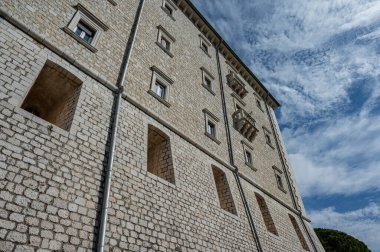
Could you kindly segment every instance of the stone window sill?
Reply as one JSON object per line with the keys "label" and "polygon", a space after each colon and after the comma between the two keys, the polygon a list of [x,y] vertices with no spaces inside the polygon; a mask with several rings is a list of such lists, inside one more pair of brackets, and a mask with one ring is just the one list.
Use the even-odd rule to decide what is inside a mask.
{"label": "stone window sill", "polygon": [[200,46],[200,49],[210,58],[212,58],[211,55]]}
{"label": "stone window sill", "polygon": [[215,96],[216,95],[215,92],[206,85],[203,83],[202,82],[202,86],[207,90],[213,95]]}
{"label": "stone window sill", "polygon": [[254,167],[253,164],[246,162],[245,163],[246,165],[254,171],[257,171],[257,168]]}
{"label": "stone window sill", "polygon": [[174,17],[173,18],[173,14],[172,16],[162,5],[161,8],[173,21],[176,21]]}
{"label": "stone window sill", "polygon": [[221,142],[212,135],[207,132],[204,132],[206,133],[204,134],[212,140],[219,145]]}
{"label": "stone window sill", "polygon": [[172,105],[167,101],[165,100],[154,92],[155,91],[150,90],[147,92],[151,95],[166,106],[169,107]]}
{"label": "stone window sill", "polygon": [[156,42],[156,45],[160,47],[158,48],[160,48],[167,54],[172,58],[175,56],[168,50],[164,47],[158,42]]}
{"label": "stone window sill", "polygon": [[85,41],[77,35],[71,30],[67,27],[64,27],[63,30],[64,31],[69,35],[72,37],[78,42],[84,46],[89,50],[94,53],[96,53],[98,50],[93,46]]}

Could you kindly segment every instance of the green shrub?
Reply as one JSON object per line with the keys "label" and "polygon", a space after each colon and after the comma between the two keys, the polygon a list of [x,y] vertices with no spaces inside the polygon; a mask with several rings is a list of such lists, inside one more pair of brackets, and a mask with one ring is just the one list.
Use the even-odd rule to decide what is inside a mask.
{"label": "green shrub", "polygon": [[359,240],[343,232],[338,231],[329,229],[316,228],[315,231],[323,246],[327,252],[370,252],[366,244]]}

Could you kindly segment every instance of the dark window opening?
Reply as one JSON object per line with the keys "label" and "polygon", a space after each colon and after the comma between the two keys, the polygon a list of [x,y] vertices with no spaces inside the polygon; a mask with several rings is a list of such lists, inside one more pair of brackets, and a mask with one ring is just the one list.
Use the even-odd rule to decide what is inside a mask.
{"label": "dark window opening", "polygon": [[231,213],[236,215],[237,213],[236,209],[227,179],[227,178],[224,172],[218,168],[213,166],[212,169],[215,182],[219,201],[220,205],[221,208]]}
{"label": "dark window opening", "polygon": [[245,151],[246,161],[248,164],[252,165],[253,163],[252,155],[249,151]]}
{"label": "dark window opening", "polygon": [[201,47],[204,52],[208,53],[208,47],[202,40],[201,45]]}
{"label": "dark window opening", "polygon": [[164,7],[168,14],[172,16],[173,12],[173,8],[167,3],[166,4],[165,2]]}
{"label": "dark window opening", "polygon": [[68,130],[70,129],[75,112],[81,89],[82,82],[75,76],[66,70],[50,61],[47,61],[25,99],[21,107],[25,110],[63,129]]}
{"label": "dark window opening", "polygon": [[265,225],[268,231],[276,235],[278,235],[278,233],[275,225],[271,215],[268,207],[263,197],[257,193],[255,193],[255,196],[259,206],[264,222]]}
{"label": "dark window opening", "polygon": [[166,39],[163,37],[161,37],[161,44],[166,50],[170,51],[170,42]]}
{"label": "dark window opening", "polygon": [[171,150],[170,139],[165,133],[149,124],[148,129],[148,148],[147,171],[171,183],[175,184],[174,170],[173,166]]}
{"label": "dark window opening", "polygon": [[304,237],[296,220],[293,216],[289,214],[289,217],[295,230],[299,240],[303,249],[307,251],[310,251],[309,247]]}

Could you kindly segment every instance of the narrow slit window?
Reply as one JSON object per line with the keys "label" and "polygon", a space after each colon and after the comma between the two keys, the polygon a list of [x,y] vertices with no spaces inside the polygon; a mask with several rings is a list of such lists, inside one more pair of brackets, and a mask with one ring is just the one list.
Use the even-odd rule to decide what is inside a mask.
{"label": "narrow slit window", "polygon": [[212,169],[215,183],[220,206],[224,210],[236,215],[237,213],[233,198],[230,189],[227,178],[224,172],[220,169],[216,167],[212,166]]}
{"label": "narrow slit window", "polygon": [[171,149],[170,140],[169,136],[160,130],[149,124],[148,129],[148,146],[147,171],[171,183],[175,184],[174,170],[173,166]]}
{"label": "narrow slit window", "polygon": [[300,242],[303,249],[307,251],[310,251],[309,247],[304,237],[296,220],[292,215],[288,214],[294,229],[295,229],[297,236]]}
{"label": "narrow slit window", "polygon": [[47,61],[25,99],[21,107],[25,110],[63,129],[68,130],[70,129],[74,116],[81,89],[82,82],[75,76],[65,69],[50,61]]}
{"label": "narrow slit window", "polygon": [[263,197],[257,193],[255,193],[255,196],[264,221],[265,227],[266,225],[267,230],[273,234],[278,236],[278,233],[275,225],[271,215],[268,207]]}

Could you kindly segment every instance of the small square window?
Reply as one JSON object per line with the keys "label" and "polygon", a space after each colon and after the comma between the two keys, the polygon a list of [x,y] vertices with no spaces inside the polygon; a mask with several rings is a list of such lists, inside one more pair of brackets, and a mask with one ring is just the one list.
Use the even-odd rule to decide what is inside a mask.
{"label": "small square window", "polygon": [[211,43],[207,41],[207,40],[204,36],[200,34],[199,37],[200,35],[200,46],[201,50],[205,52],[209,57],[211,57],[209,53],[209,48],[211,45]]}
{"label": "small square window", "polygon": [[209,73],[211,72],[207,71],[204,67],[201,67],[202,73],[202,86],[204,87],[210,92],[214,95],[215,95],[215,93],[213,89],[213,83],[214,77]]}
{"label": "small square window", "polygon": [[220,142],[218,139],[217,122],[219,122],[219,119],[207,109],[203,109],[204,114],[205,118],[205,135],[212,139],[212,140],[218,144],[220,144]]}
{"label": "small square window", "polygon": [[153,74],[152,78],[151,87],[148,93],[165,105],[165,106],[170,107],[169,99],[170,93],[170,88],[173,83],[173,80],[172,80],[165,74],[155,66],[154,66],[152,67],[151,67]]}
{"label": "small square window", "polygon": [[169,34],[169,32],[160,25],[156,28],[158,28],[158,33],[157,40],[156,44],[166,53],[171,57],[175,57],[174,56],[172,52],[172,45],[174,44],[175,40],[175,38]]}
{"label": "small square window", "polygon": [[100,36],[103,31],[106,31],[110,28],[102,22],[93,14],[80,4],[79,4],[74,7],[78,10],[67,26],[63,28],[64,31],[88,49],[93,52],[97,52],[96,46],[100,38]]}
{"label": "small square window", "polygon": [[154,86],[154,91],[157,95],[163,99],[165,99],[166,93],[166,86],[163,85],[158,81],[157,80]]}
{"label": "small square window", "polygon": [[174,13],[177,9],[177,8],[174,3],[173,4],[171,0],[163,0],[162,5],[161,7],[164,12],[175,21],[174,17]]}
{"label": "small square window", "polygon": [[91,44],[92,41],[96,32],[87,25],[82,21],[79,21],[77,25],[74,29],[74,33],[84,40],[85,41],[90,44]]}

